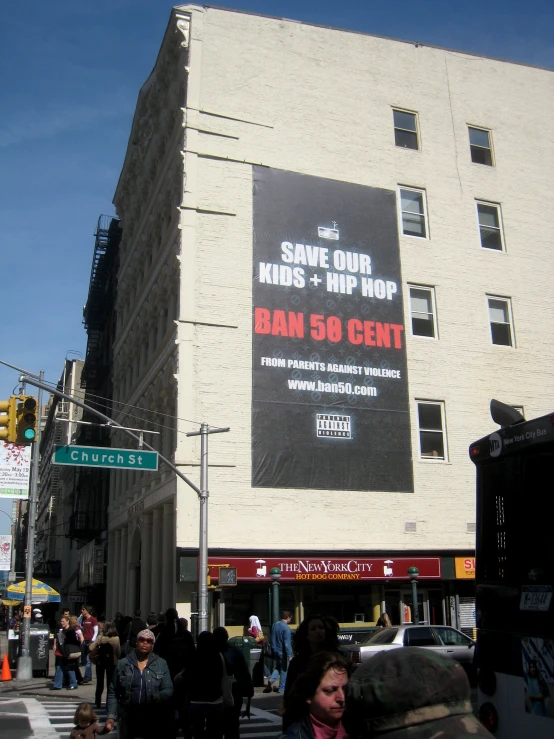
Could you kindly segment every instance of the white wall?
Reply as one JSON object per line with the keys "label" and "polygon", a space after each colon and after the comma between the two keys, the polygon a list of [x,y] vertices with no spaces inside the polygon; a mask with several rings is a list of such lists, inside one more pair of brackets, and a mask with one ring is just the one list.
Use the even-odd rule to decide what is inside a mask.
{"label": "white wall", "polygon": [[[524,407],[528,418],[553,410],[553,373],[549,342],[554,326],[554,312],[550,288],[553,271],[551,198],[554,164],[551,122],[554,116],[553,75],[547,71],[458,53],[235,12],[189,7],[192,16],[185,144],[186,183],[181,228],[181,301],[179,335],[179,417],[231,427],[231,434],[210,437],[210,547],[261,548],[382,550],[471,549],[475,542],[466,525],[474,521],[474,469],[466,454],[470,442],[494,429],[487,407],[492,396]],[[252,262],[252,163],[394,190],[399,183],[427,189],[431,239],[426,241],[400,236],[403,281],[436,287],[439,341],[410,336],[407,294],[405,300],[415,494],[251,489],[250,465]],[[449,456],[448,462],[419,461],[416,404],[416,398],[445,401]],[[500,253],[480,248],[475,198],[501,203],[507,251]],[[516,348],[493,346],[490,341],[486,293],[512,298]],[[194,547],[199,542],[196,495],[179,482],[177,545]],[[419,152],[394,147],[392,106],[418,112],[421,144]],[[467,124],[491,129],[496,167],[471,163]],[[198,481],[199,442],[180,438],[177,457]],[[416,534],[403,533],[406,521],[417,521]],[[181,422],[181,431],[190,430],[190,423]]]}

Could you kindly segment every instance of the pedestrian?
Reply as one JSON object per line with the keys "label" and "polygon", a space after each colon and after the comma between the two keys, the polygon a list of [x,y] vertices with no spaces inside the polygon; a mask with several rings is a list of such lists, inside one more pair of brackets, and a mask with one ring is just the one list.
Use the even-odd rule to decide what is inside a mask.
{"label": "pedestrian", "polygon": [[125,656],[132,652],[136,648],[137,642],[137,637],[138,633],[148,628],[147,625],[141,618],[141,609],[136,609],[132,620],[127,624],[122,641],[122,651]]}
{"label": "pedestrian", "polygon": [[424,739],[428,737],[436,737],[442,739],[483,739],[492,736],[472,713],[470,685],[466,673],[459,663],[434,652],[416,647],[405,647],[379,653],[358,668],[349,682],[344,725],[350,739]]}
{"label": "pedestrian", "polygon": [[227,680],[227,674],[224,667],[225,660],[218,650],[215,636],[210,632],[204,631],[198,635],[195,653],[186,668],[177,675],[175,681],[177,705],[186,737],[192,732],[193,739],[220,739],[223,735],[223,679]]}
{"label": "pedestrian", "polygon": [[[288,666],[293,656],[291,641],[291,633],[289,626],[292,619],[292,613],[286,609],[281,612],[281,619],[274,624],[271,630],[270,640],[273,660],[274,660],[274,668],[272,673],[269,677],[268,684],[263,692],[270,692],[273,690],[282,694],[285,690]],[[278,689],[273,685],[279,677],[279,685]]]}
{"label": "pedestrian", "polygon": [[128,617],[126,617],[119,611],[115,614],[114,621],[120,640],[120,644],[123,644],[123,637],[127,626],[131,619]]}
{"label": "pedestrian", "polygon": [[239,725],[243,699],[247,698],[249,702],[254,694],[254,689],[252,679],[242,651],[229,645],[229,636],[227,630],[223,627],[217,627],[213,632],[217,648],[224,658],[227,676],[232,678],[232,686],[233,706],[223,707],[223,732],[226,739],[239,739],[240,733]]}
{"label": "pedestrian", "polygon": [[95,735],[101,735],[109,733],[106,727],[100,728],[97,715],[90,704],[86,703],[80,703],[74,715],[74,722],[75,726],[71,732],[70,739],[94,739]]}
{"label": "pedestrian", "polygon": [[85,665],[85,674],[82,682],[85,684],[92,680],[92,665],[89,656],[89,645],[97,639],[99,629],[97,620],[92,614],[92,608],[89,604],[81,607],[81,628],[83,635],[83,658],[80,665]]}
{"label": "pedestrian", "polygon": [[348,680],[347,660],[341,654],[320,652],[309,659],[304,672],[299,675],[291,687],[284,713],[284,722],[288,728],[281,739],[345,739],[346,735],[342,722],[345,706],[345,690]]}
{"label": "pedestrian", "polygon": [[162,657],[168,664],[172,679],[181,671],[186,668],[187,664],[194,655],[194,640],[191,633],[187,630],[188,622],[184,619],[179,619],[177,610],[173,608],[169,608],[166,612],[165,617],[165,623],[156,640],[154,651]]}
{"label": "pedestrian", "polygon": [[96,679],[95,702],[96,708],[100,708],[102,695],[104,688],[104,677],[106,677],[106,686],[109,686],[113,678],[114,671],[121,654],[120,643],[119,637],[114,622],[107,621],[103,624],[101,634],[89,647],[90,659],[96,666]]}
{"label": "pedestrian", "polygon": [[56,666],[56,670],[54,678],[53,690],[61,690],[65,682],[69,682],[69,689],[74,691],[78,686],[76,675],[76,670],[81,653],[81,649],[80,642],[75,632],[75,628],[71,626],[67,618],[62,617],[60,620],[61,629],[56,638],[59,655]]}
{"label": "pedestrian", "polygon": [[[68,620],[70,628],[74,630],[80,646],[82,652],[83,647],[84,638],[78,618],[75,616],[70,616]],[[80,665],[82,661],[82,657],[81,660],[77,660],[75,664],[74,669],[76,677],[78,684],[82,684],[84,681],[80,669]]]}
{"label": "pedestrian", "polygon": [[144,629],[137,636],[136,648],[117,663],[112,682],[108,684],[107,715],[106,728],[111,731],[117,716],[118,722],[119,739],[151,739],[171,735],[174,720],[169,709],[169,702],[173,694],[173,687],[167,663],[157,655],[153,653],[154,635],[150,630]]}
{"label": "pedestrian", "polygon": [[[337,630],[330,621],[319,615],[311,615],[303,620],[296,631],[292,639],[292,643],[294,656],[288,667],[284,698],[286,707],[289,693],[296,679],[306,669],[309,659],[314,655],[321,652],[342,654],[339,647]],[[286,729],[285,720],[282,728]]]}
{"label": "pedestrian", "polygon": [[377,626],[380,628],[388,628],[392,626],[392,624],[390,618],[386,612],[383,612],[378,619],[376,623],[376,627]]}

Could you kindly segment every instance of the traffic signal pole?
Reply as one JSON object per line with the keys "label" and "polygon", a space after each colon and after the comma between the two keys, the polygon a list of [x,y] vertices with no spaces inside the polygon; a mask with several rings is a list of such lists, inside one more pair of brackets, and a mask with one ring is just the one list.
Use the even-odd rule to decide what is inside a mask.
{"label": "traffic signal pole", "polygon": [[[187,433],[187,436],[201,436],[201,456],[200,489],[173,464],[159,453],[159,459],[165,463],[172,471],[198,494],[200,505],[199,517],[200,521],[199,542],[199,581],[198,585],[199,601],[199,614],[198,619],[199,631],[209,630],[207,577],[208,563],[208,500],[209,496],[208,485],[208,435],[214,433],[224,433],[230,431],[230,428],[210,428],[207,423],[202,423],[200,431]],[[43,372],[39,380],[24,374],[20,376],[20,382],[24,382],[62,398],[88,411],[108,424],[123,431],[151,451],[157,451],[145,442],[141,438],[106,415],[75,398],[43,383]],[[38,471],[38,450],[37,452],[37,473]]]}
{"label": "traffic signal pole", "polygon": [[[26,583],[24,601],[24,616],[22,624],[21,643],[21,653],[18,659],[17,668],[17,680],[27,680],[33,678],[32,661],[30,650],[30,629],[32,613],[32,588],[33,572],[38,485],[39,455],[41,432],[42,388],[39,384],[37,416],[38,421],[36,439],[32,449],[31,469],[29,494],[26,572]],[[44,377],[44,371],[40,370],[39,381],[42,384]]]}

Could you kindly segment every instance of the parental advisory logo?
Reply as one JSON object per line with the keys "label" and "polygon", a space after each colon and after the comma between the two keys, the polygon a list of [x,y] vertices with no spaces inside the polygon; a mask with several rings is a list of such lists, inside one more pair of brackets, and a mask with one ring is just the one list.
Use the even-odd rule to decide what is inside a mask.
{"label": "parental advisory logo", "polygon": [[329,437],[351,439],[351,416],[320,414],[316,414],[317,433],[317,437]]}

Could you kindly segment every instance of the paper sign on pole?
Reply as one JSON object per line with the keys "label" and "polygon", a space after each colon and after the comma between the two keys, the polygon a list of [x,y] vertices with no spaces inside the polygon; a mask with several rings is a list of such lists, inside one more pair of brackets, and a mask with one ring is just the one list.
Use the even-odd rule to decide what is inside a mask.
{"label": "paper sign on pole", "polygon": [[0,442],[0,499],[7,498],[20,498],[27,499],[29,494],[29,482],[31,458],[31,446],[20,446],[10,443]]}
{"label": "paper sign on pole", "polygon": [[0,535],[0,571],[9,571],[11,568],[11,561],[12,539],[12,535]]}

